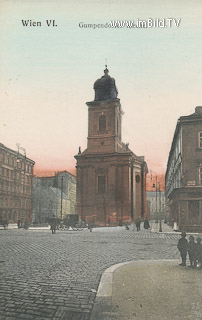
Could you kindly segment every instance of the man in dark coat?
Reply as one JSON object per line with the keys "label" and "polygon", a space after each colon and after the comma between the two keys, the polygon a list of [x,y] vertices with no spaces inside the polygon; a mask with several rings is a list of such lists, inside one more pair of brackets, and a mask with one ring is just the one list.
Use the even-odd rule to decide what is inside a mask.
{"label": "man in dark coat", "polygon": [[182,232],[181,235],[181,239],[179,239],[177,246],[178,249],[180,253],[182,259],[182,263],[178,265],[182,266],[186,266],[186,259],[188,247],[188,242],[186,238],[186,232]]}
{"label": "man in dark coat", "polygon": [[50,222],[52,234],[55,234],[56,232],[56,228],[57,224],[56,217],[52,216],[50,219]]}
{"label": "man in dark coat", "polygon": [[136,225],[137,231],[140,231],[141,220],[138,218],[136,221]]}
{"label": "man in dark coat", "polygon": [[149,229],[150,227],[149,222],[147,218],[147,216],[144,221],[144,229]]}

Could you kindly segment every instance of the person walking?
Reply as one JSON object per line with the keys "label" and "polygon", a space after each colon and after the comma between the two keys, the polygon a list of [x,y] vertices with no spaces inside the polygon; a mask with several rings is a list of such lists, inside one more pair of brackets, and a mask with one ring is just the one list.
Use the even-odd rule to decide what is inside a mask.
{"label": "person walking", "polygon": [[53,217],[51,217],[50,222],[52,234],[55,234],[56,233],[56,229],[57,223],[56,219],[53,215]]}
{"label": "person walking", "polygon": [[147,218],[147,216],[144,221],[144,229],[146,229],[146,230],[150,228],[149,222]]}
{"label": "person walking", "polygon": [[186,266],[186,259],[188,247],[188,242],[186,238],[186,232],[182,232],[181,235],[181,237],[178,242],[177,247],[180,253],[182,259],[182,263],[178,265],[182,266]]}
{"label": "person walking", "polygon": [[192,267],[195,268],[196,266],[196,258],[197,248],[197,244],[195,242],[194,236],[191,235],[189,238],[188,247],[188,253],[190,262],[190,266],[188,267]]}
{"label": "person walking", "polygon": [[141,220],[138,218],[136,221],[136,225],[137,231],[140,231]]}

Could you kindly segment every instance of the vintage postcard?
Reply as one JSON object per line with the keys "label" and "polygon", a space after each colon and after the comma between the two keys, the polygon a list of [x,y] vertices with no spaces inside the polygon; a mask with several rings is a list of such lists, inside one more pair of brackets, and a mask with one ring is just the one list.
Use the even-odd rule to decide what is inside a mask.
{"label": "vintage postcard", "polygon": [[39,319],[100,320],[201,319],[202,242],[202,119],[201,82],[202,46],[200,41],[202,26],[202,5],[200,1],[120,0],[74,0],[0,0],[0,111],[0,319]]}

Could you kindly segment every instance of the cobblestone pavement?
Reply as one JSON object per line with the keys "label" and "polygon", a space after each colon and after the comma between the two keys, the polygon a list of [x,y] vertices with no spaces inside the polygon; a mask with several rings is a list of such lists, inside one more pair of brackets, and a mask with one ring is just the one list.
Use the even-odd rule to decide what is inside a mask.
{"label": "cobblestone pavement", "polygon": [[0,319],[71,319],[88,320],[92,310],[97,290],[101,276],[105,269],[117,263],[135,260],[175,259],[180,257],[175,246],[180,236],[179,234],[159,234],[148,231],[143,231],[137,232],[129,230],[111,231],[110,230],[99,232],[86,230],[80,231],[59,231],[53,236],[50,231],[39,231],[21,230],[0,230]]}

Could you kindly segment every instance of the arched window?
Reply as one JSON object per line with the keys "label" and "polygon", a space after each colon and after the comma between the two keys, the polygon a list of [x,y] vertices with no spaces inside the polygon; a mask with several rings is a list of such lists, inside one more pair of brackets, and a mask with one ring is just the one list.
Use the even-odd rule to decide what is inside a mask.
{"label": "arched window", "polygon": [[99,118],[99,130],[100,132],[104,132],[106,129],[106,119],[105,115],[101,115]]}
{"label": "arched window", "polygon": [[98,176],[98,193],[105,193],[106,187],[106,180],[104,175],[100,175],[102,176]]}

